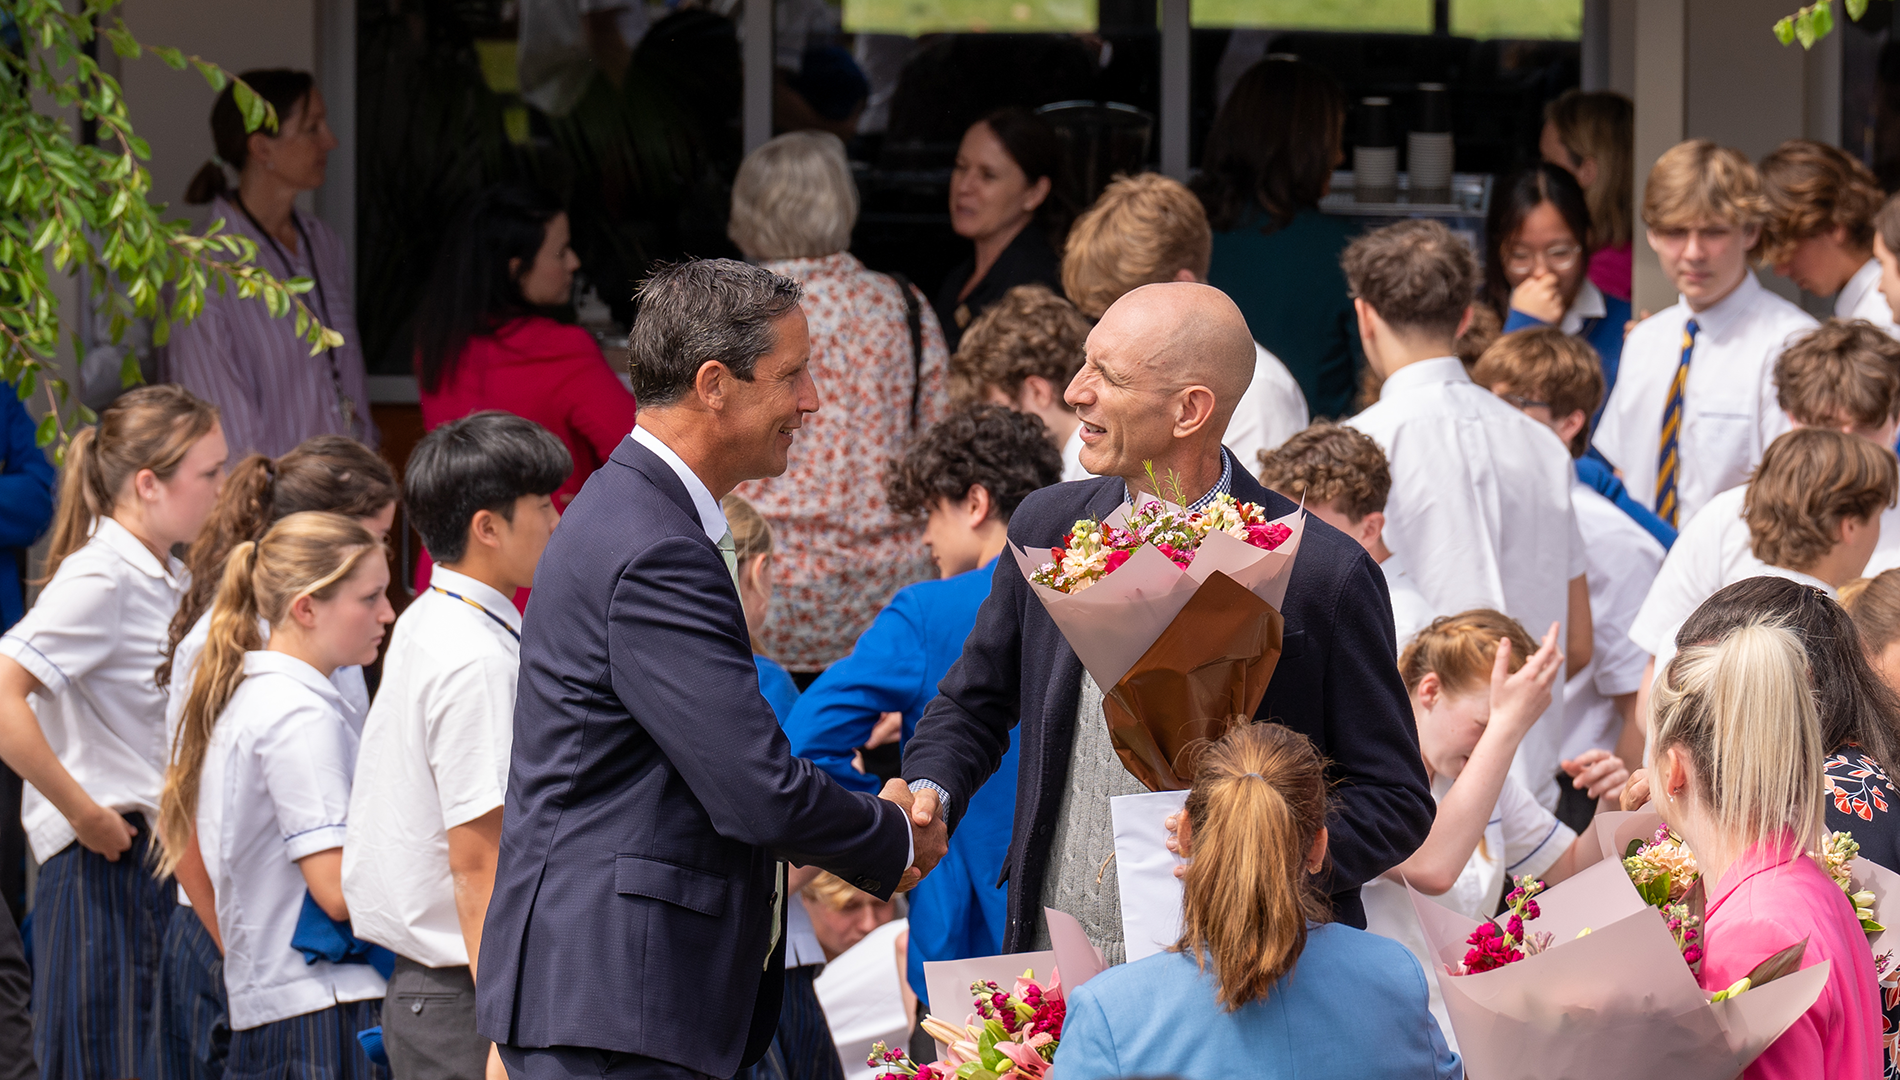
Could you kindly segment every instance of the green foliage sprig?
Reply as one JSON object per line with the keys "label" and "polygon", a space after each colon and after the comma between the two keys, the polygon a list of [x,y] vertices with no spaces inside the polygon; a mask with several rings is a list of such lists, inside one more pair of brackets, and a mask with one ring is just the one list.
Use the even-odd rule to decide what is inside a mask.
{"label": "green foliage sprig", "polygon": [[[164,220],[165,208],[150,201],[149,145],[133,132],[120,86],[87,51],[97,37],[127,61],[148,53],[174,70],[195,69],[217,93],[230,84],[248,130],[276,130],[277,118],[270,104],[218,64],[174,48],[142,45],[112,12],[123,0],[86,0],[78,11],[69,11],[57,0],[0,0],[0,25],[10,20],[21,34],[18,50],[0,39],[0,380],[13,385],[21,401],[43,392],[48,410],[37,432],[41,447],[57,441],[56,457],[62,457],[73,427],[97,420],[51,364],[63,331],[80,357],[85,351],[78,331],[62,328],[53,274],[82,276],[96,307],[106,313],[115,344],[133,319],[151,319],[153,344],[164,345],[172,328],[201,313],[208,288],[263,302],[275,318],[295,313],[297,334],[317,353],[342,343],[341,335],[322,324],[299,297],[312,287],[308,278],[280,280],[256,265],[257,244],[243,236],[225,232],[222,218],[197,235],[184,219]],[[87,121],[96,136],[82,141],[64,118],[37,110],[35,96]],[[128,354],[120,373],[125,386],[140,381],[137,357]]]}
{"label": "green foliage sprig", "polygon": [[[1781,44],[1787,46],[1797,41],[1807,50],[1832,31],[1835,25],[1830,0],[1817,0],[1817,2],[1801,8],[1794,13],[1778,20],[1771,29]],[[1870,0],[1845,0],[1846,12],[1853,21],[1859,21],[1866,12]]]}

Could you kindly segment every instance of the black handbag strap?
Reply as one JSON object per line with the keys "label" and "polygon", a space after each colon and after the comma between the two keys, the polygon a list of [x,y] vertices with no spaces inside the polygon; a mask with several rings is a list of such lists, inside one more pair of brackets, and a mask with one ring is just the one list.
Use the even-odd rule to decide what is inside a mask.
{"label": "black handbag strap", "polygon": [[896,284],[904,301],[913,362],[913,389],[911,401],[910,418],[912,431],[916,432],[920,416],[922,364],[923,360],[923,340],[920,302],[909,279],[901,273],[892,273],[888,275]]}

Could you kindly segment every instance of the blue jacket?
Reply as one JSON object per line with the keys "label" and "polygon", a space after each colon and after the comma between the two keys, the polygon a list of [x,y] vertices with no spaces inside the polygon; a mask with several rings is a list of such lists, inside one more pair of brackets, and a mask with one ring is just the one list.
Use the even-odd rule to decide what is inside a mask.
{"label": "blue jacket", "polygon": [[[984,567],[938,581],[924,581],[901,589],[859,638],[851,654],[831,666],[804,692],[785,727],[794,754],[811,759],[847,788],[876,791],[876,781],[851,766],[853,751],[864,743],[882,712],[903,713],[902,739],[906,742],[940,682],[961,653],[992,580],[994,560]],[[1008,897],[998,881],[1010,843],[1017,782],[1018,750],[1012,743],[995,774],[974,795],[943,860],[910,895],[908,977],[913,990],[926,1001],[923,962],[987,956],[1001,953]]]}
{"label": "blue jacket", "polygon": [[511,763],[495,884],[484,927],[476,1024],[484,1037],[520,1048],[571,1047],[649,1056],[710,1076],[727,1077],[762,1058],[777,1028],[783,994],[783,906],[775,901],[779,860],[821,867],[879,898],[889,898],[907,865],[911,840],[909,819],[897,805],[843,788],[809,762],[795,757],[759,687],[751,644],[734,584],[679,477],[658,456],[629,437],[585,483],[545,551],[523,626]]}
{"label": "blue jacket", "polygon": [[1574,468],[1578,479],[1612,502],[1660,542],[1667,551],[1677,539],[1677,531],[1647,507],[1633,499],[1606,459],[1592,446],[1584,457],[1575,461]]}
{"label": "blue jacket", "polygon": [[[36,424],[14,393],[0,393],[0,631],[8,628],[24,615],[24,598],[20,573],[20,553],[34,544],[50,524],[53,515],[55,472],[36,442]],[[8,391],[12,385],[0,383]]]}
{"label": "blue jacket", "polygon": [[801,695],[795,682],[787,671],[775,661],[761,654],[753,654],[761,692],[782,726],[786,723]]}
{"label": "blue jacket", "polygon": [[[1607,313],[1600,318],[1586,319],[1577,336],[1593,347],[1600,357],[1605,383],[1603,402],[1607,401],[1618,374],[1625,327],[1633,314],[1630,302],[1603,293]],[[1513,308],[1509,310],[1503,328],[1505,333],[1548,324]]]}
{"label": "blue jacket", "polygon": [[1459,1057],[1450,1051],[1428,1007],[1425,975],[1411,953],[1397,942],[1337,924],[1310,927],[1305,948],[1292,971],[1271,987],[1267,995],[1229,1013],[1218,1005],[1213,971],[1203,973],[1189,954],[1166,952],[1105,971],[1069,994],[1062,1037],[1054,1062],[1053,1080],[1102,1080],[1126,1076],[1176,1076],[1202,1080],[1274,1080],[1285,1078],[1356,1080],[1447,1080],[1463,1075]]}

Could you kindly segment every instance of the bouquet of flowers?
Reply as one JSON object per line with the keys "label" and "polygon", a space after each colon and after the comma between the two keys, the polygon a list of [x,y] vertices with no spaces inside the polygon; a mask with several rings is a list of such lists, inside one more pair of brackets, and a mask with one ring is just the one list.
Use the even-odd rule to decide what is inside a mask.
{"label": "bouquet of flowers", "polygon": [[1033,969],[1024,972],[1007,992],[996,981],[976,981],[969,986],[976,1012],[961,1028],[933,1016],[926,1016],[921,1024],[944,1050],[939,1062],[919,1065],[902,1050],[874,1043],[867,1065],[883,1070],[881,1077],[915,1077],[924,1080],[1040,1080],[1047,1074],[1060,1040],[1065,1008],[1059,973],[1046,987],[1035,981]]}
{"label": "bouquet of flowers", "polygon": [[1152,791],[1184,791],[1191,785],[1195,750],[1223,735],[1234,721],[1249,719],[1258,707],[1281,652],[1283,622],[1279,612],[1303,532],[1302,512],[1269,521],[1262,507],[1223,495],[1199,512],[1149,496],[1134,507],[1122,506],[1103,520],[1077,520],[1057,548],[1012,549],[1026,580],[1104,694],[1105,719],[1121,762]]}

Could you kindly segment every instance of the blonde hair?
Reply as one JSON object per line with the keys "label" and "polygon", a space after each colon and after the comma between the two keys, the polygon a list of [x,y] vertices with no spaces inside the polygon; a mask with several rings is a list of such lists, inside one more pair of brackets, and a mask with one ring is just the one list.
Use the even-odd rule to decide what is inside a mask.
{"label": "blonde hair", "polygon": [[1554,128],[1563,147],[1577,167],[1590,158],[1597,162],[1596,178],[1585,193],[1592,225],[1589,241],[1592,250],[1631,242],[1633,233],[1633,149],[1634,109],[1630,99],[1612,91],[1584,91],[1571,89],[1546,106],[1545,118]]}
{"label": "blonde hair", "polygon": [[737,563],[742,566],[750,559],[771,553],[773,549],[773,535],[770,525],[759,511],[749,502],[736,494],[728,494],[721,499],[721,507],[733,536]]}
{"label": "blonde hair", "polygon": [[1651,744],[1656,754],[1680,745],[1694,764],[1699,795],[1706,800],[1716,821],[1747,844],[1769,839],[1789,829],[1804,851],[1814,848],[1823,830],[1822,773],[1826,752],[1807,672],[1807,655],[1795,633],[1779,622],[1761,618],[1715,644],[1688,646],[1674,657],[1657,680],[1653,694]]}
{"label": "blonde hair", "polygon": [[1154,172],[1115,178],[1088,210],[1070,226],[1061,268],[1063,290],[1085,317],[1098,320],[1118,298],[1142,285],[1172,281],[1183,268],[1205,279],[1211,259],[1212,232],[1202,202],[1181,182]]}
{"label": "blonde hair", "polygon": [[[1560,420],[1581,411],[1588,420],[1603,398],[1605,382],[1598,353],[1584,339],[1566,334],[1557,327],[1546,326],[1518,330],[1500,337],[1482,352],[1471,371],[1471,379],[1480,386],[1495,391],[1501,384],[1511,393],[1546,403],[1554,419]],[[1581,458],[1589,447],[1590,431],[1587,421],[1571,440],[1568,448],[1573,458]]]}
{"label": "blonde hair", "polygon": [[1873,173],[1862,162],[1836,147],[1808,139],[1789,139],[1763,158],[1759,166],[1763,191],[1771,210],[1762,252],[1770,262],[1789,256],[1799,241],[1840,227],[1846,231],[1850,243],[1862,249],[1872,248],[1875,232],[1874,221],[1886,198]]}
{"label": "blonde hair", "polygon": [[1891,450],[1860,437],[1826,429],[1809,427],[1786,432],[1769,445],[1745,490],[1743,508],[1755,557],[1770,565],[1800,571],[1808,570],[1833,549],[1843,520],[1873,518],[1894,503],[1900,480],[1900,466]]}
{"label": "blonde hair", "polygon": [[1306,861],[1329,811],[1324,761],[1306,737],[1272,722],[1241,724],[1200,756],[1185,807],[1191,828],[1191,856],[1184,879],[1182,933],[1173,951],[1191,953],[1203,972],[1212,963],[1221,1006],[1227,1011],[1266,997],[1273,984],[1294,967],[1305,947],[1308,923],[1330,922],[1330,908],[1306,869]]}
{"label": "blonde hair", "polygon": [[271,526],[260,542],[244,541],[232,547],[211,611],[208,637],[194,675],[161,796],[158,833],[163,848],[159,864],[161,877],[174,871],[194,828],[203,763],[214,727],[242,681],[244,654],[264,647],[258,628],[259,618],[274,628],[286,618],[291,605],[304,596],[327,600],[368,556],[383,557],[383,545],[359,522],[339,514],[313,511],[290,514]]}
{"label": "blonde hair", "polygon": [[139,387],[120,396],[100,414],[99,424],[79,431],[67,448],[44,577],[49,581],[66,557],[86,544],[99,518],[111,515],[122,487],[139,472],[150,469],[161,481],[171,479],[192,447],[218,425],[218,409],[174,384]]}
{"label": "blonde hair", "polygon": [[1515,673],[1538,649],[1537,643],[1514,618],[1492,609],[1475,609],[1453,615],[1437,617],[1403,646],[1399,659],[1400,674],[1408,692],[1415,692],[1425,675],[1435,673],[1448,693],[1460,696],[1489,686],[1499,640],[1509,637],[1513,647],[1509,670]]}
{"label": "blonde hair", "polygon": [[801,131],[781,135],[763,144],[744,159],[734,180],[727,234],[751,260],[764,261],[828,256],[848,249],[859,208],[857,190],[841,139],[827,132]]}
{"label": "blonde hair", "polygon": [[1687,228],[1708,220],[1725,221],[1740,229],[1765,224],[1769,210],[1757,170],[1743,154],[1703,138],[1679,143],[1663,153],[1649,172],[1642,203],[1642,219],[1649,229],[1660,230]]}
{"label": "blonde hair", "polygon": [[821,871],[800,890],[800,895],[807,900],[820,904],[834,911],[843,911],[860,897],[874,898],[827,871]]}

